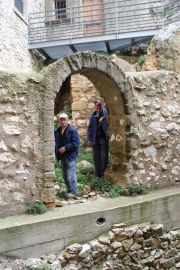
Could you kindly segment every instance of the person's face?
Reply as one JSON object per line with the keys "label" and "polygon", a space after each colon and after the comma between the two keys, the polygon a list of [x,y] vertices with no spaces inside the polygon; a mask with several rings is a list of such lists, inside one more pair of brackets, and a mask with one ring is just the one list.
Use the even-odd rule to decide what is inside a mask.
{"label": "person's face", "polygon": [[64,128],[65,127],[68,125],[68,120],[70,119],[66,118],[60,118],[59,120],[60,126]]}
{"label": "person's face", "polygon": [[96,104],[95,107],[96,107],[96,111],[100,111],[102,109],[102,105],[100,104]]}

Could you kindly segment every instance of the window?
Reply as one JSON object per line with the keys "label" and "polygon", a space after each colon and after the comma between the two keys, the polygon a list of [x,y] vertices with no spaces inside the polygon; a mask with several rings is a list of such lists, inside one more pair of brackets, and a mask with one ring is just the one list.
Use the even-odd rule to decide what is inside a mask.
{"label": "window", "polygon": [[14,4],[18,11],[22,14],[24,14],[24,1],[22,0],[14,0]]}
{"label": "window", "polygon": [[62,0],[55,0],[55,6],[56,14],[56,18],[59,19],[66,18],[66,1]]}

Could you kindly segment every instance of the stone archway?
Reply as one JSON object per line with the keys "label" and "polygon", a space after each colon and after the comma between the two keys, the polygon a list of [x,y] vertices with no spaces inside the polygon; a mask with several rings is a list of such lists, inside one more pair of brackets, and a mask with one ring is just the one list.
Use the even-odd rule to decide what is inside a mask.
{"label": "stone archway", "polygon": [[80,74],[73,74],[64,81],[55,99],[55,116],[61,111],[66,111],[71,116],[70,119],[71,123],[78,128],[78,131],[80,135],[81,141],[81,145],[87,145],[86,141],[87,125],[90,116],[94,109],[94,103],[97,98],[101,98],[98,91],[90,80],[86,77]]}
{"label": "stone archway", "polygon": [[132,113],[133,109],[132,101],[133,99],[133,95],[130,84],[126,78],[124,71],[128,71],[131,66],[120,60],[121,66],[119,66],[119,59],[109,58],[104,57],[91,52],[85,52],[83,53],[77,53],[59,60],[48,67],[45,71],[45,77],[43,84],[46,89],[43,96],[45,106],[43,111],[44,129],[42,132],[42,139],[43,143],[42,152],[43,159],[42,166],[42,170],[39,183],[42,191],[42,201],[50,201],[54,194],[53,186],[54,172],[54,140],[53,131],[54,101],[64,81],[70,76],[74,74],[79,73],[87,77],[94,85],[104,99],[109,112],[109,124],[110,146],[110,151],[112,158],[112,169],[118,171],[122,179],[126,171],[126,166],[130,150],[128,140],[129,142],[128,133],[129,119],[128,115]]}

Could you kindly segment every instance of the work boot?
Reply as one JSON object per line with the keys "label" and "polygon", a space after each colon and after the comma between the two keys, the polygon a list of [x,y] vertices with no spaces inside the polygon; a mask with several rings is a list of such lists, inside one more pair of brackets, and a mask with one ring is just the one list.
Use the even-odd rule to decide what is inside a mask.
{"label": "work boot", "polygon": [[66,198],[71,199],[78,199],[79,197],[79,196],[73,193],[66,193]]}

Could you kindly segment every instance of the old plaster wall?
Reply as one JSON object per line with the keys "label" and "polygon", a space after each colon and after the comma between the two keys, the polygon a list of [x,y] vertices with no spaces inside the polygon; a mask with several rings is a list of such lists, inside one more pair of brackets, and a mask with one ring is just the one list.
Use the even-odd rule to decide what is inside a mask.
{"label": "old plaster wall", "polygon": [[17,72],[29,72],[36,71],[42,68],[42,59],[39,54],[31,53],[28,49],[28,14],[32,12],[44,11],[44,1],[40,0],[23,1],[24,3],[24,12],[23,16],[16,8],[13,0],[4,0],[0,2],[0,56],[1,54],[0,61],[0,70],[12,72],[16,71]]}
{"label": "old plaster wall", "polygon": [[38,198],[39,198],[39,190],[37,180],[37,176],[40,170],[42,161],[41,152],[40,153],[41,143],[40,138],[42,121],[40,117],[41,115],[42,101],[39,95],[40,89],[39,87],[37,93],[35,86],[38,81],[34,82],[25,77],[23,78],[22,74],[16,75],[1,72],[0,75],[0,215],[8,215],[14,213],[19,213],[25,211],[25,204]]}

